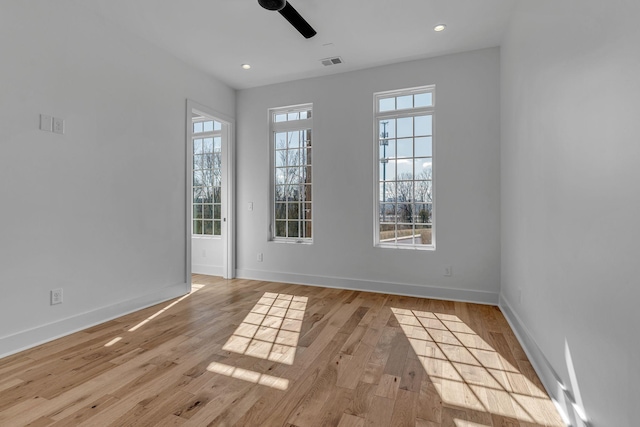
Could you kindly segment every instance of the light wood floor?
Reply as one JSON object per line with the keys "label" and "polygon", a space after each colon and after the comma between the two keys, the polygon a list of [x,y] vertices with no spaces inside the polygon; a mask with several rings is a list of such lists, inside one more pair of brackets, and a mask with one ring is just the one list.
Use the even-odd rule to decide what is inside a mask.
{"label": "light wood floor", "polygon": [[563,424],[498,307],[257,281],[223,279],[194,275],[194,292],[182,298],[161,304],[0,360],[0,426],[10,426],[299,426],[414,426],[418,427],[559,426]]}

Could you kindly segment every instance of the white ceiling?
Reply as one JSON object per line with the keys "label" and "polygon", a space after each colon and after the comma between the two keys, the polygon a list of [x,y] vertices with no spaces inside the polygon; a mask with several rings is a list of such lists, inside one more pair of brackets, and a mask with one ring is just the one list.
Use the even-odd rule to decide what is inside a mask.
{"label": "white ceiling", "polygon": [[[291,0],[291,4],[319,33],[313,38],[306,40],[278,13],[265,10],[254,0],[83,0],[82,4],[121,27],[140,36],[197,68],[216,77],[234,88],[239,89],[366,68],[386,64],[499,45],[515,0]],[[318,60],[341,55],[344,64],[325,67]],[[433,27],[439,23],[447,24],[447,29],[441,33],[434,32]],[[245,62],[253,67],[246,72],[239,67]]]}

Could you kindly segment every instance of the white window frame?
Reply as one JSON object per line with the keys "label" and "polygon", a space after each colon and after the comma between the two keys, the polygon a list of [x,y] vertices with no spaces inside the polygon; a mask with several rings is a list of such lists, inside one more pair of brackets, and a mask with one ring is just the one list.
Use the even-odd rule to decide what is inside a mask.
{"label": "white window frame", "polygon": [[[312,160],[309,160],[307,166],[311,167],[311,182],[310,180],[311,201],[300,202],[309,205],[311,210],[310,215],[311,237],[284,237],[276,235],[276,175],[276,144],[275,137],[278,132],[291,132],[308,130],[311,136],[311,154],[314,150],[314,143],[315,135],[313,129],[313,103],[308,103],[283,107],[272,108],[268,110],[269,116],[269,128],[270,154],[269,158],[270,166],[270,192],[270,215],[269,240],[275,242],[306,244],[313,244],[314,228],[313,213],[314,197],[313,192],[314,184]],[[310,118],[276,122],[274,117],[278,114],[302,112],[300,111],[311,111]]]}
{"label": "white window frame", "polygon": [[[373,209],[374,220],[373,225],[374,247],[401,249],[426,250],[435,251],[436,239],[436,113],[436,102],[435,85],[417,87],[374,93],[374,119],[373,123],[374,157],[374,174],[373,178],[374,186]],[[431,244],[401,243],[384,241],[380,241],[380,167],[381,163],[380,150],[381,135],[379,129],[379,121],[387,119],[394,119],[426,115],[432,116],[431,174],[431,192],[432,196],[431,205]],[[430,93],[432,97],[432,105],[425,107],[416,107],[386,111],[380,111],[380,100],[385,98],[419,94]],[[399,222],[395,220],[396,228]],[[417,181],[414,176],[413,182]]]}
{"label": "white window frame", "polygon": [[[203,116],[199,117],[193,117],[191,120],[191,147],[196,139],[214,138],[220,138],[221,146],[221,151],[224,138],[225,124],[210,117]],[[192,237],[196,238],[215,239],[222,239],[223,220],[224,215],[222,212],[222,200],[218,203],[212,202],[212,211],[215,212],[215,207],[219,206],[220,218],[217,220],[220,224],[220,233],[215,235],[215,225],[216,219],[214,214],[212,218],[212,234],[204,234],[204,221],[202,227],[203,233],[195,233],[194,227],[191,228]],[[209,122],[213,122],[214,130],[210,131],[205,131],[196,133],[194,130],[195,123],[203,122]],[[222,182],[222,151],[219,152],[220,167],[211,169],[219,169],[220,179],[221,179],[220,188],[220,195],[221,199],[223,187]],[[191,204],[191,222],[195,221],[193,210],[195,203],[192,197]],[[193,195],[195,187],[192,175],[191,180],[191,190]],[[219,123],[221,128],[215,131],[215,122]],[[192,173],[194,172],[195,166],[192,160]],[[192,150],[191,155],[193,160],[195,155]],[[215,147],[215,142],[212,146]],[[215,155],[215,148],[213,153]]]}

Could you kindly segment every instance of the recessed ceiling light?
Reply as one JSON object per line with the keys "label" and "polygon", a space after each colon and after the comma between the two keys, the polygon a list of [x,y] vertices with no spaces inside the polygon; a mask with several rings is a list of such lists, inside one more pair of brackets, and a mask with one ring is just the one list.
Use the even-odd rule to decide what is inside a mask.
{"label": "recessed ceiling light", "polygon": [[445,30],[446,26],[447,25],[441,24],[439,24],[434,27],[434,31],[439,32],[441,32]]}
{"label": "recessed ceiling light", "polygon": [[242,64],[241,67],[246,70],[250,69],[252,67],[248,64]]}

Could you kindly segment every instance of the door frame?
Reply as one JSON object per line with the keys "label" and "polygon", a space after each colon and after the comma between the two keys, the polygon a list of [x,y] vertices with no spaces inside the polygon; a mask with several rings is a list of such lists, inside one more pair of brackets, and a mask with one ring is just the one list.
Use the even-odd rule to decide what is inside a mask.
{"label": "door frame", "polygon": [[223,278],[230,279],[235,278],[235,135],[235,119],[190,99],[186,99],[186,142],[185,146],[186,158],[186,211],[185,231],[186,237],[186,276],[187,292],[191,291],[192,252],[191,248],[192,242],[192,212],[193,194],[192,190],[193,168],[193,136],[192,115],[194,111],[203,115],[211,117],[227,126],[228,130],[227,137],[222,139],[222,184],[221,200],[223,209],[221,213],[223,220],[221,224],[223,251]]}

